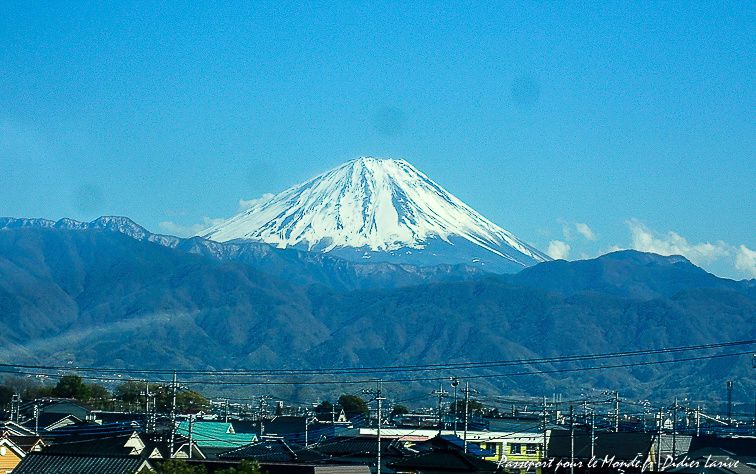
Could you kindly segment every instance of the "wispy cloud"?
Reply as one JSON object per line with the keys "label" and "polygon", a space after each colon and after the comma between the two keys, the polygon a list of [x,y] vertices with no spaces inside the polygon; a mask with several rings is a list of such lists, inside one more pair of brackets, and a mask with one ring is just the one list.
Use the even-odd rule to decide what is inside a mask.
{"label": "wispy cloud", "polygon": [[562,233],[565,240],[570,241],[580,238],[575,235],[575,232],[587,240],[592,241],[597,241],[597,235],[587,223],[577,222],[571,222],[563,219],[557,220],[562,226]]}
{"label": "wispy cloud", "polygon": [[[756,252],[742,244],[736,247],[721,240],[713,242],[691,242],[679,233],[672,231],[660,233],[654,231],[637,219],[629,219],[627,225],[631,234],[631,241],[630,248],[641,251],[654,253],[662,255],[682,255],[698,266],[706,268],[713,264],[720,264],[730,268],[730,273],[749,278],[756,278]],[[618,250],[624,247],[615,245],[610,250]]]}
{"label": "wispy cloud", "polygon": [[239,199],[239,210],[245,210],[250,208],[257,204],[262,203],[271,199],[275,195],[271,193],[265,193],[261,197],[247,200],[243,199]]}
{"label": "wispy cloud", "polygon": [[590,241],[594,241],[597,240],[597,237],[593,230],[590,228],[588,224],[584,223],[575,223],[574,225],[576,230],[580,234],[586,239]]}
{"label": "wispy cloud", "polygon": [[554,259],[567,259],[569,255],[571,249],[570,245],[563,241],[559,240],[553,240],[549,242],[548,247],[546,253]]}
{"label": "wispy cloud", "polygon": [[714,243],[707,242],[703,243],[692,243],[674,231],[670,231],[665,234],[658,235],[637,219],[632,219],[626,222],[631,232],[632,249],[664,255],[682,255],[698,265],[703,265],[730,255],[731,247],[721,240]]}
{"label": "wispy cloud", "polygon": [[163,221],[159,223],[160,229],[165,233],[179,237],[191,237],[214,225],[218,224],[226,220],[222,218],[215,218],[203,217],[203,223],[198,223],[186,225],[179,224],[172,221]]}
{"label": "wispy cloud", "polygon": [[[221,218],[217,218],[203,217],[202,222],[184,225],[171,220],[163,221],[159,223],[159,227],[163,232],[180,237],[190,237],[198,234],[214,225],[224,222],[227,219]],[[270,200],[275,195],[271,193],[267,193],[258,198],[246,200],[241,198],[238,203],[238,211],[243,211],[263,202]]]}

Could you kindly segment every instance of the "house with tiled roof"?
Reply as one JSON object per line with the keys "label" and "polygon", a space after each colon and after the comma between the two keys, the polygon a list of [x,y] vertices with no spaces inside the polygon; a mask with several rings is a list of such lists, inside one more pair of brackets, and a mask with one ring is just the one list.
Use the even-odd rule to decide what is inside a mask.
{"label": "house with tiled roof", "polygon": [[0,436],[34,436],[35,432],[31,429],[25,427],[19,424],[9,420],[0,421]]}
{"label": "house with tiled roof", "polygon": [[125,435],[109,436],[84,437],[80,436],[73,436],[57,440],[44,449],[44,453],[51,454],[103,455],[112,456],[142,456],[146,446],[140,435],[136,431]]}
{"label": "house with tiled roof", "polygon": [[230,450],[219,454],[217,459],[236,460],[241,460],[246,459],[261,462],[292,463],[313,462],[320,462],[329,458],[325,456],[301,445],[289,444],[283,439],[264,439],[258,442]]}
{"label": "house with tiled roof", "polygon": [[[653,433],[633,432],[608,432],[598,431],[594,433],[582,431],[577,431],[573,434],[568,430],[556,430],[551,432],[547,452],[547,458],[562,459],[569,460],[574,459],[576,463],[581,462],[585,465],[594,455],[597,459],[612,458],[615,462],[633,463],[622,466],[624,472],[641,472],[647,470],[652,460],[652,445],[655,437]],[[593,467],[591,471],[595,473],[610,472],[616,472],[616,468],[603,463]],[[556,472],[562,467],[555,464],[543,470],[546,472]]]}
{"label": "house with tiled roof", "polygon": [[46,445],[44,441],[38,436],[20,436],[6,435],[6,437],[19,447],[26,453],[35,452],[41,451]]}
{"label": "house with tiled roof", "polygon": [[26,455],[27,453],[19,446],[7,437],[2,437],[0,440],[0,473],[4,473],[13,471]]}
{"label": "house with tiled roof", "polygon": [[58,413],[54,413],[40,413],[38,416],[26,421],[24,424],[25,427],[36,432],[49,432],[70,426],[83,423],[83,419],[71,414]]}
{"label": "house with tiled roof", "polygon": [[133,432],[125,435],[88,437],[84,436],[71,436],[57,440],[39,452],[29,453],[12,473],[66,473],[89,474],[132,474],[151,466],[150,459],[161,456],[150,449],[138,433]]}
{"label": "house with tiled roof", "polygon": [[481,459],[478,457],[463,452],[456,449],[451,448],[449,449],[438,449],[430,452],[408,457],[389,463],[389,467],[393,469],[396,474],[467,473],[484,473],[493,474],[501,471],[497,463]]}
{"label": "house with tiled roof", "polygon": [[[355,437],[343,436],[326,439],[310,447],[311,449],[327,457],[334,462],[346,464],[376,466],[378,447],[377,439],[368,437]],[[407,456],[416,455],[417,451],[407,448],[405,441],[386,439],[381,442],[381,458],[382,472],[387,473],[394,472],[389,466],[391,462],[397,461]]]}
{"label": "house with tiled roof", "polygon": [[28,418],[32,418],[35,408],[40,413],[48,413],[69,414],[83,420],[88,418],[92,412],[92,408],[78,400],[71,398],[44,398],[26,402],[20,406],[20,412]]}
{"label": "house with tiled roof", "polygon": [[153,468],[149,461],[138,456],[97,456],[57,454],[49,454],[42,452],[27,455],[19,465],[13,470],[13,474],[67,473],[88,474],[132,474],[141,472]]}

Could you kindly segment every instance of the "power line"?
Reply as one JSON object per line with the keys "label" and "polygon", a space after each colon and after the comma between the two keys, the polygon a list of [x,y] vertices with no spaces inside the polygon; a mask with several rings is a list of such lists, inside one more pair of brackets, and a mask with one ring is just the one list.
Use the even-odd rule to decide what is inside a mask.
{"label": "power line", "polygon": [[0,367],[24,369],[51,370],[109,373],[118,374],[143,374],[170,375],[175,372],[179,375],[255,376],[294,375],[325,375],[379,373],[386,373],[461,370],[540,364],[586,361],[600,359],[617,358],[694,351],[756,344],[756,340],[735,341],[665,348],[563,356],[540,358],[433,364],[392,365],[377,367],[341,367],[313,369],[241,369],[204,370],[194,369],[140,369],[97,367],[86,367],[0,363]]}
{"label": "power line", "polygon": [[[182,384],[188,385],[253,386],[284,385],[342,385],[375,383],[381,381],[388,383],[427,382],[448,380],[448,376],[431,376],[425,377],[368,379],[316,380],[285,380],[225,381],[214,379],[182,380]],[[583,367],[548,369],[535,369],[527,371],[503,373],[468,375],[465,379],[488,379],[546,374],[578,372],[622,368],[630,368],[640,366],[662,365],[719,358],[732,357],[741,355],[752,354],[752,351],[741,351],[720,354],[695,356],[670,360],[656,361],[638,361],[616,364],[611,364]],[[144,378],[136,379],[115,379],[111,377],[85,376],[81,379],[110,382],[144,381]],[[24,375],[43,375],[53,378],[60,378],[61,374],[4,370],[0,369],[0,373],[4,373]],[[155,379],[148,382],[167,384],[171,382],[165,379]]]}

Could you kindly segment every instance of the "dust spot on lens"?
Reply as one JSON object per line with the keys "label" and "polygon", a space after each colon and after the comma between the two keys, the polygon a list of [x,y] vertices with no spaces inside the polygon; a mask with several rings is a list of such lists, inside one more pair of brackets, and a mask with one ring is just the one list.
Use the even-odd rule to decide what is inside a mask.
{"label": "dust spot on lens", "polygon": [[74,190],[74,206],[77,211],[86,214],[95,214],[99,212],[103,209],[104,199],[104,194],[98,185],[90,184],[81,184]]}
{"label": "dust spot on lens", "polygon": [[541,90],[539,83],[533,77],[527,76],[523,76],[513,80],[511,87],[511,97],[515,105],[524,108],[534,106],[540,100]]}
{"label": "dust spot on lens", "polygon": [[383,107],[374,113],[372,117],[372,123],[374,130],[382,135],[390,137],[400,135],[404,130],[406,123],[406,115],[402,110],[396,107]]}

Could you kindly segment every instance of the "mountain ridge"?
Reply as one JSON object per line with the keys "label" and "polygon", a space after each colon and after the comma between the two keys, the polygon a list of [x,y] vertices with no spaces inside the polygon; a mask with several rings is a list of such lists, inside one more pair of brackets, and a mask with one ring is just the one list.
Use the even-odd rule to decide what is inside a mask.
{"label": "mountain ridge", "polygon": [[335,256],[289,248],[278,249],[266,243],[249,241],[238,241],[222,243],[196,237],[184,238],[152,233],[129,218],[121,216],[102,216],[87,223],[65,218],[56,221],[38,218],[24,218],[0,217],[0,230],[7,229],[33,228],[55,230],[117,232],[139,241],[145,241],[192,254],[200,255],[222,261],[233,261],[243,263],[277,278],[285,279],[299,285],[320,284],[339,290],[348,290],[364,288],[404,286],[434,281],[449,281],[469,279],[481,274],[481,269],[461,264],[440,264],[426,267],[388,262],[351,262]]}

